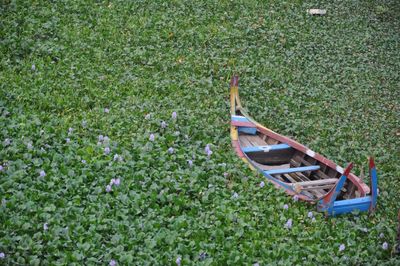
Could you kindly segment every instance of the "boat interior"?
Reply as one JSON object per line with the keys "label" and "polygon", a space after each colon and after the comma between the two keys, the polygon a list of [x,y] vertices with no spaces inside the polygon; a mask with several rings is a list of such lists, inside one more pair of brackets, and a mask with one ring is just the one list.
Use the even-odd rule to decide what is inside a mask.
{"label": "boat interior", "polygon": [[[341,175],[336,169],[331,168],[302,152],[293,148],[288,145],[268,136],[263,134],[259,130],[249,133],[239,131],[239,142],[243,152],[255,167],[259,168],[263,172],[282,182],[292,186],[293,190],[306,196],[313,200],[324,197],[335,185]],[[347,180],[340,194],[337,198],[338,200],[358,197],[359,195],[357,188],[351,181]]]}

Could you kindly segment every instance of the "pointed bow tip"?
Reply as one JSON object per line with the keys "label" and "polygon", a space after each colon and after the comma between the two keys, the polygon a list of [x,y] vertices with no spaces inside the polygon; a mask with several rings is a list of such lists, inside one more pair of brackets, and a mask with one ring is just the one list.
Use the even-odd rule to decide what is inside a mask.
{"label": "pointed bow tip", "polygon": [[353,167],[353,163],[350,163],[346,168],[343,174],[344,175],[347,177],[352,169]]}
{"label": "pointed bow tip", "polygon": [[238,75],[234,75],[231,80],[230,85],[232,87],[238,87],[238,83],[239,79]]}
{"label": "pointed bow tip", "polygon": [[371,169],[375,167],[375,163],[373,157],[369,157],[369,168]]}

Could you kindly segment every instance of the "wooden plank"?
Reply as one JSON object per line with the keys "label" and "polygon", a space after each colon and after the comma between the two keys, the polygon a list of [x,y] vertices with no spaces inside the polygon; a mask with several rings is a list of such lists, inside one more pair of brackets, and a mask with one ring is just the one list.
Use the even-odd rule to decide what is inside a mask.
{"label": "wooden plank", "polygon": [[256,136],[247,136],[247,138],[253,145],[254,146],[260,146],[267,145],[267,143],[263,140],[262,139],[259,135],[254,135]]}
{"label": "wooden plank", "polygon": [[303,187],[300,189],[305,190],[316,190],[323,195],[327,193],[328,192],[323,191],[326,193],[321,193],[320,191],[324,189],[330,189],[336,184],[327,184],[329,185],[324,185],[312,187]]}
{"label": "wooden plank", "polygon": [[327,179],[317,180],[309,181],[299,182],[296,184],[303,186],[301,187],[310,186],[316,186],[320,185],[335,184],[338,180],[339,179],[331,178],[333,179]]}
{"label": "wooden plank", "polygon": [[[300,162],[297,161],[293,159],[292,158],[293,162],[291,160],[292,165],[296,167],[300,167],[302,163],[307,166],[310,166],[314,164],[312,164],[304,159],[305,158],[300,158],[297,156],[296,158],[300,160]],[[327,179],[331,178],[322,171],[320,170],[318,170],[314,173],[320,178]],[[326,167],[326,165],[320,165],[321,169],[323,167]]]}
{"label": "wooden plank", "polygon": [[239,135],[239,139],[242,147],[245,147],[252,146],[252,145],[248,139],[247,140],[247,135]]}
{"label": "wooden plank", "polygon": [[257,167],[263,170],[281,169],[285,169],[289,167],[291,166],[289,164],[273,165],[266,165],[258,163],[254,161],[251,162]]}
{"label": "wooden plank", "polygon": [[299,167],[283,169],[278,169],[266,171],[266,173],[271,175],[276,174],[292,173],[297,172],[314,171],[319,169],[321,167],[317,166],[307,166],[303,167]]}
{"label": "wooden plank", "polygon": [[289,149],[291,148],[289,145],[285,144],[277,144],[275,145],[265,145],[261,146],[245,147],[243,148],[243,152],[247,153],[258,152],[266,152],[270,151],[279,150]]}

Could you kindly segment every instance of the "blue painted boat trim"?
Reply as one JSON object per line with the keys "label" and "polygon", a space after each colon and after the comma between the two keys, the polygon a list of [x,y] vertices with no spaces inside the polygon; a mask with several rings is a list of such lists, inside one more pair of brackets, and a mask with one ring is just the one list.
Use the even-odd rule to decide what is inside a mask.
{"label": "blue painted boat trim", "polygon": [[241,132],[252,135],[256,135],[257,129],[253,127],[254,128],[248,127],[238,127],[238,132]]}
{"label": "blue painted boat trim", "polygon": [[371,181],[371,193],[372,191],[371,196],[371,209],[374,209],[377,203],[378,185],[378,181],[377,172],[375,167],[374,167],[370,169]]}
{"label": "blue painted boat trim", "polygon": [[284,174],[297,172],[312,171],[319,170],[320,168],[320,166],[316,165],[312,166],[308,166],[291,168],[283,169],[278,169],[263,171],[270,175],[279,174]]}
{"label": "blue painted boat trim", "polygon": [[285,144],[277,144],[273,145],[259,146],[246,147],[242,148],[242,151],[245,153],[259,152],[268,150],[271,151],[278,150],[282,150],[291,148],[289,145]]}
{"label": "blue painted boat trim", "polygon": [[243,116],[231,116],[231,121],[235,121],[246,122],[251,122],[249,119]]}
{"label": "blue painted boat trim", "polygon": [[328,214],[333,216],[345,213],[349,213],[357,210],[360,211],[368,211],[370,207],[372,200],[373,199],[369,196],[365,197],[352,199],[347,200],[335,201],[332,208],[328,211]]}

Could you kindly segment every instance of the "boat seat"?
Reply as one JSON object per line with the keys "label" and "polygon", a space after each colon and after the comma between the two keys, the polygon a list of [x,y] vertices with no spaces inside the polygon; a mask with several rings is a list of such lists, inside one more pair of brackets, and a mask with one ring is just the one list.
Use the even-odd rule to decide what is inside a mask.
{"label": "boat seat", "polygon": [[286,174],[298,172],[315,171],[320,169],[320,166],[318,165],[313,165],[313,166],[295,167],[294,168],[278,169],[264,171],[265,173],[270,175],[281,174]]}
{"label": "boat seat", "polygon": [[276,144],[274,145],[256,146],[243,147],[242,150],[244,153],[263,152],[267,152],[277,150],[283,150],[292,148],[289,145],[285,144]]}

